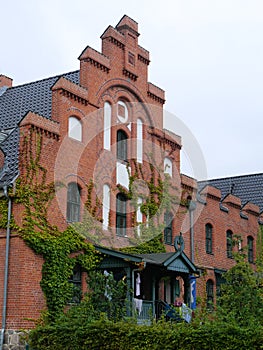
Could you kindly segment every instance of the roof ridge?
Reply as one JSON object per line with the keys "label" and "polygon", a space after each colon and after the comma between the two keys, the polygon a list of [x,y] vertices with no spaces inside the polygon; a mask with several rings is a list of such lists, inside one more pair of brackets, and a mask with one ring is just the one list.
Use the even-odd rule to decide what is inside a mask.
{"label": "roof ridge", "polygon": [[263,175],[263,172],[259,173],[255,173],[249,174],[238,175],[222,177],[208,179],[206,180],[202,180],[198,181],[198,183],[214,181],[225,180],[230,179],[234,179],[243,177],[247,177],[258,176]]}
{"label": "roof ridge", "polygon": [[51,79],[62,77],[66,75],[67,75],[79,72],[81,70],[78,70],[80,69],[76,70],[60,74],[55,75],[47,78],[45,78],[30,82],[21,84],[20,85],[16,85],[9,88],[6,90],[14,90],[12,89],[23,87],[29,85],[34,84],[45,81]]}

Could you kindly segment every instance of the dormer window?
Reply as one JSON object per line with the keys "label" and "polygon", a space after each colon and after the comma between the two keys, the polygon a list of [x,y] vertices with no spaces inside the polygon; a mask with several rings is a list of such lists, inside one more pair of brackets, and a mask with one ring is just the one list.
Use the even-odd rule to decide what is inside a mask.
{"label": "dormer window", "polygon": [[73,139],[80,141],[82,140],[82,125],[79,119],[73,116],[70,116],[68,122],[68,136]]}
{"label": "dormer window", "polygon": [[172,162],[169,158],[165,157],[164,160],[164,173],[170,175],[168,176],[172,177]]}

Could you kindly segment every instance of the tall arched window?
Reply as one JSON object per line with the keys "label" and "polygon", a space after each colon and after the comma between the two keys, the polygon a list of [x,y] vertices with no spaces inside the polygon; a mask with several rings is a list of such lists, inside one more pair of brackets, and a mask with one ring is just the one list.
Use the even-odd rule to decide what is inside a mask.
{"label": "tall arched window", "polygon": [[233,234],[231,230],[227,230],[226,235],[226,240],[227,256],[228,258],[232,258],[233,256]]}
{"label": "tall arched window", "polygon": [[142,163],[143,161],[143,123],[141,119],[138,119],[137,122],[137,162]]}
{"label": "tall arched window", "polygon": [[109,220],[110,204],[110,188],[106,183],[103,187],[103,227],[105,230],[108,229],[109,224]]}
{"label": "tall arched window", "polygon": [[165,157],[164,160],[164,173],[170,175],[172,178],[172,162],[169,158]]}
{"label": "tall arched window", "polygon": [[209,223],[205,225],[206,242],[206,253],[211,254],[213,250],[211,249],[213,248],[212,245],[212,233],[213,229],[211,223],[210,225]]}
{"label": "tall arched window", "polygon": [[254,261],[254,241],[253,237],[249,236],[247,238],[248,254],[248,261],[249,263],[253,263]]}
{"label": "tall arched window", "polygon": [[138,235],[140,235],[141,231],[140,223],[142,223],[143,219],[143,215],[141,210],[141,206],[143,202],[143,199],[140,197],[138,197],[137,203],[136,220],[138,224],[137,231]]}
{"label": "tall arched window", "polygon": [[117,159],[126,161],[127,159],[127,134],[122,130],[118,130],[117,133]]}
{"label": "tall arched window", "polygon": [[80,221],[80,189],[77,183],[73,182],[72,182],[68,184],[67,197],[67,221],[70,222],[76,222]]}
{"label": "tall arched window", "polygon": [[111,142],[111,117],[112,109],[110,103],[106,102],[105,101],[104,108],[104,149],[110,150]]}
{"label": "tall arched window", "polygon": [[207,306],[210,310],[211,309],[213,308],[214,298],[214,284],[212,280],[210,278],[206,283],[206,292],[207,302]]}
{"label": "tall arched window", "polygon": [[82,139],[82,125],[79,119],[73,116],[70,116],[68,122],[68,135],[69,137],[79,141],[83,140]]}
{"label": "tall arched window", "polygon": [[116,231],[117,235],[122,236],[126,236],[127,214],[127,210],[126,209],[127,203],[127,199],[125,195],[121,193],[119,193],[116,197]]}
{"label": "tall arched window", "polygon": [[172,213],[168,212],[165,212],[164,215],[164,222],[165,226],[164,233],[164,240],[165,244],[172,244],[173,226],[173,217]]}

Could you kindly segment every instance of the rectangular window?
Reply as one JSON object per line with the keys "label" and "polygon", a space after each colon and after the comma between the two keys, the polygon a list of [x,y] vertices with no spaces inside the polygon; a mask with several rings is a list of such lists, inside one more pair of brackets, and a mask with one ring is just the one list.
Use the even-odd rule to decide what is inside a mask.
{"label": "rectangular window", "polygon": [[73,272],[70,278],[69,277],[69,282],[73,284],[73,293],[70,303],[79,304],[81,300],[82,296],[81,279],[81,275],[82,271],[81,270],[81,266],[77,265],[76,265],[73,270]]}
{"label": "rectangular window", "polygon": [[173,219],[172,214],[166,212],[164,215],[164,221],[165,225],[164,234],[164,240],[165,244],[172,244],[172,236],[173,230],[172,232]]}
{"label": "rectangular window", "polygon": [[249,263],[253,263],[254,262],[254,258],[253,243],[253,237],[249,237],[247,238],[248,252],[248,261]]}
{"label": "rectangular window", "polygon": [[126,204],[127,200],[124,194],[119,193],[116,198],[116,231],[117,235],[122,236],[126,236],[126,224],[127,226],[126,219]]}
{"label": "rectangular window", "polygon": [[68,187],[67,196],[67,221],[70,222],[79,222],[80,220],[80,190],[77,184],[78,183],[71,182],[73,183],[69,183]]}

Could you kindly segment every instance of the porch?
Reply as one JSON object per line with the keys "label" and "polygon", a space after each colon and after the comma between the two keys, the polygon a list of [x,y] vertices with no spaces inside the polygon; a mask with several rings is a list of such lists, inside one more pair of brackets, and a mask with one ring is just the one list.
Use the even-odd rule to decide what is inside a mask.
{"label": "porch", "polygon": [[[175,252],[165,253],[139,254],[129,254],[118,250],[114,250],[99,246],[94,247],[105,256],[100,265],[100,269],[112,273],[114,277],[121,276],[126,279],[127,287],[127,294],[126,298],[130,307],[127,308],[127,316],[136,317],[139,324],[150,324],[153,320],[157,320],[163,315],[168,319],[172,319],[177,321],[181,321],[186,318],[189,320],[189,311],[195,307],[195,278],[198,274],[196,267],[190,260],[183,251],[183,244],[180,245]],[[178,237],[182,240],[182,236]]]}

